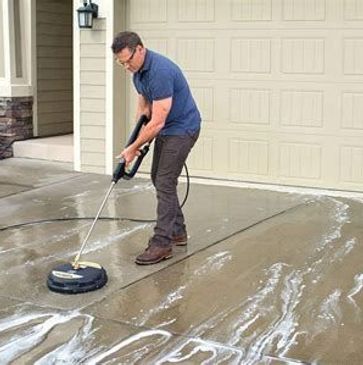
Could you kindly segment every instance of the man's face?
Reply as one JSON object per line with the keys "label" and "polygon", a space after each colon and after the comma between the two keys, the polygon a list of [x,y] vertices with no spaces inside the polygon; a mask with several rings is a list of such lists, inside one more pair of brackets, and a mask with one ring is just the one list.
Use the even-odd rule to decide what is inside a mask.
{"label": "man's face", "polygon": [[145,54],[145,50],[142,46],[138,45],[135,49],[125,48],[116,54],[116,62],[127,70],[133,73],[137,72],[142,66],[144,62]]}

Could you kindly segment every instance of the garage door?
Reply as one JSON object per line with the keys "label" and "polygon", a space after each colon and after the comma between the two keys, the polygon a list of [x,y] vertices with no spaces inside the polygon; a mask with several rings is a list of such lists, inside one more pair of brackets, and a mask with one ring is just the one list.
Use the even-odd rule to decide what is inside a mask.
{"label": "garage door", "polygon": [[[363,0],[231,0],[227,1],[207,0],[133,0],[128,2],[128,27],[142,35],[146,46],[168,56],[177,62],[185,72],[202,113],[203,123],[202,134],[188,162],[192,175],[233,180],[363,191]],[[129,118],[134,118],[135,93],[129,82],[130,105]]]}

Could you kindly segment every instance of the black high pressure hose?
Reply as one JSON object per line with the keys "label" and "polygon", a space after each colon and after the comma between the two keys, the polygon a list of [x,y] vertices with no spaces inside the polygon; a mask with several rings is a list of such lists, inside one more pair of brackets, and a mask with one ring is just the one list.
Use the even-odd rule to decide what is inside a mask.
{"label": "black high pressure hose", "polygon": [[[68,217],[66,218],[57,218],[40,220],[21,223],[0,228],[0,232],[6,230],[19,228],[24,226],[41,224],[55,222],[62,222],[76,220],[93,220],[95,217]],[[114,220],[120,221],[124,220],[127,221],[141,223],[151,223],[156,222],[156,219],[144,219],[124,217],[99,217],[99,220],[109,220],[116,221]],[[182,202],[180,206],[182,208],[187,201],[190,189],[190,179],[188,169],[185,162],[184,166],[187,182],[185,195]]]}
{"label": "black high pressure hose", "polygon": [[[112,182],[115,184],[122,178],[128,180],[133,178],[141,164],[143,159],[148,152],[152,141],[150,141],[140,150],[140,154],[137,158],[136,161],[129,170],[126,170],[126,165],[124,160],[122,158],[117,166],[113,174]],[[69,217],[65,218],[60,218],[40,220],[13,225],[0,228],[0,231],[4,231],[9,229],[13,229],[28,225],[32,225],[44,223],[77,220],[86,220],[95,219],[92,217]],[[150,120],[144,115],[142,115],[138,121],[127,142],[126,147],[135,141],[139,134],[143,126],[147,124]],[[119,218],[115,217],[99,217],[100,220],[126,220],[134,222],[151,223],[156,221],[155,219],[151,220],[123,217]],[[184,206],[188,198],[190,186],[190,179],[188,169],[186,163],[184,163],[184,168],[186,173],[187,185],[185,196],[181,204],[181,208]]]}

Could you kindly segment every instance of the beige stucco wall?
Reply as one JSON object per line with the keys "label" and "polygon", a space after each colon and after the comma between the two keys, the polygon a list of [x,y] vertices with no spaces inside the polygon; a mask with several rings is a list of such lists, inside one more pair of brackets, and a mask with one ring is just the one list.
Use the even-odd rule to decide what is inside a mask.
{"label": "beige stucco wall", "polygon": [[51,0],[37,0],[36,5],[36,18],[37,70],[37,111],[38,135],[52,135],[62,133],[71,133],[73,129],[73,95],[72,38],[72,0],[59,1]]}

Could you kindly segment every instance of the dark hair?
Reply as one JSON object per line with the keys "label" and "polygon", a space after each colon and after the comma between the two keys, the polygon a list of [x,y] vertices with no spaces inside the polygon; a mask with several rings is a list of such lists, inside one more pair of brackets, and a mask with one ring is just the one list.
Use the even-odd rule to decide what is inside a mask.
{"label": "dark hair", "polygon": [[139,45],[143,47],[143,44],[139,35],[133,32],[126,31],[122,32],[121,32],[116,35],[111,46],[113,53],[116,54],[123,50],[124,48],[128,48],[132,50],[137,49],[135,48]]}

